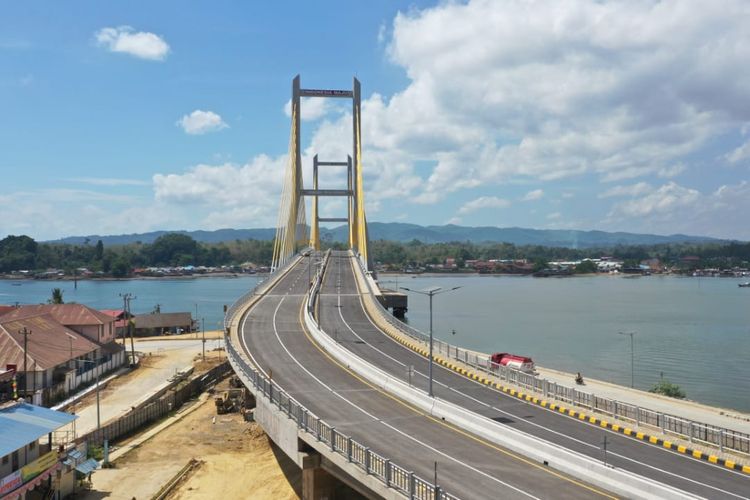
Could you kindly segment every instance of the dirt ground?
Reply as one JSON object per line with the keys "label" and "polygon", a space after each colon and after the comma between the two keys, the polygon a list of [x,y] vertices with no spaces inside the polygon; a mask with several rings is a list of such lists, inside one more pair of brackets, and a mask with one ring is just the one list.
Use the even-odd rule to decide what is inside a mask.
{"label": "dirt ground", "polygon": [[174,499],[252,498],[297,499],[301,490],[301,471],[284,454],[273,449],[270,441],[257,424],[245,422],[240,414],[217,415],[212,397],[204,398],[189,414],[115,462],[116,468],[96,471],[93,476],[93,490],[77,497],[88,499],[144,499],[152,496],[193,458],[201,461],[173,491],[170,497]]}

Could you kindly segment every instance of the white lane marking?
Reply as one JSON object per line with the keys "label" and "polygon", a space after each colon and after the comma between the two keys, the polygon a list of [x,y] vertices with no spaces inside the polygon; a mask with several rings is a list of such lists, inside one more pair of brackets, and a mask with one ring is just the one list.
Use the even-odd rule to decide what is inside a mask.
{"label": "white lane marking", "polygon": [[489,479],[531,498],[539,499],[529,493],[496,478],[487,473],[467,464],[462,461],[451,456],[442,451],[435,448],[398,429],[360,407],[346,398],[331,387],[326,384],[317,377],[294,357],[280,338],[276,325],[276,317],[284,298],[282,298],[274,311],[273,320],[273,326],[275,335],[280,345],[291,359],[305,372],[322,386],[351,406],[376,421],[389,428],[400,435],[421,445],[425,448],[455,463]]}
{"label": "white lane marking", "polygon": [[[563,433],[548,428],[517,415],[489,404],[464,393],[433,378],[434,383],[470,400],[505,415],[513,417],[540,429],[588,447],[599,450],[599,446],[587,442]],[[749,498],[722,489],[657,467],[614,452],[608,451],[609,454],[675,478],[681,479],[687,482],[705,487],[727,495],[742,499]],[[377,348],[358,335],[343,316],[340,297],[337,306],[340,318],[349,331],[363,343],[372,349],[402,366],[407,367],[406,363],[400,361]],[[375,329],[396,345],[413,355],[413,351],[394,340],[380,329],[366,313],[365,316]],[[665,448],[659,447],[659,449],[681,458],[688,460],[692,463],[697,463],[694,459]],[[489,389],[493,392],[506,397],[503,393],[473,380],[467,379],[474,384],[485,389]],[[747,475],[715,465],[709,464],[717,469],[735,474],[748,479]],[[636,440],[634,441],[653,450],[655,446]],[[450,370],[436,363],[436,366],[443,369],[449,374],[456,375]],[[601,429],[618,436],[622,435],[609,429]],[[425,378],[428,376],[415,369],[414,372]],[[558,412],[544,408],[540,408],[557,415]],[[530,404],[521,400],[517,400],[525,404]],[[511,426],[499,422],[500,425]],[[569,451],[579,453],[573,450]]]}

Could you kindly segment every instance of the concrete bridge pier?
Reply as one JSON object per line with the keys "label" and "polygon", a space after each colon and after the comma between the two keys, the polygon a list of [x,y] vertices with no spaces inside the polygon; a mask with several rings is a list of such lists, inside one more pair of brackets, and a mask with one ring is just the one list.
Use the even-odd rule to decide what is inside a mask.
{"label": "concrete bridge pier", "polygon": [[336,492],[338,480],[321,466],[321,456],[317,453],[304,456],[302,462],[302,500],[334,500],[336,497]]}

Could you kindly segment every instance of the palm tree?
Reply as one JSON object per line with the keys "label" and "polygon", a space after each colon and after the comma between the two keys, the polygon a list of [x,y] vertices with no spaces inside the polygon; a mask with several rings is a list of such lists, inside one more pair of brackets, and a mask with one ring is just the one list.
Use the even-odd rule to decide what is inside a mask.
{"label": "palm tree", "polygon": [[62,304],[64,303],[63,298],[63,291],[59,288],[54,288],[52,291],[52,296],[50,300],[49,299],[49,303],[54,304]]}

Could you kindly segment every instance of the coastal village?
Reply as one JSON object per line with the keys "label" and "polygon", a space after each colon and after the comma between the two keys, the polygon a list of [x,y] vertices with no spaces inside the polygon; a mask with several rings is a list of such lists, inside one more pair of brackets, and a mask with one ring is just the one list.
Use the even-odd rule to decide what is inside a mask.
{"label": "coastal village", "polygon": [[[0,305],[0,498],[99,498],[103,493],[117,498],[150,497],[173,478],[184,462],[191,464],[189,472],[200,476],[198,469],[214,467],[213,461],[237,457],[223,467],[243,467],[262,456],[265,465],[256,468],[269,479],[266,486],[258,490],[279,498],[295,498],[295,470],[282,470],[274,459],[264,433],[258,432],[238,411],[246,407],[246,391],[229,387],[230,369],[223,353],[222,332],[197,332],[198,324],[189,312],[132,314],[122,310],[100,310],[81,304]],[[139,479],[135,472],[164,447],[171,450],[171,460],[148,474],[150,480]],[[213,440],[184,446],[186,430],[199,426]],[[217,476],[213,473],[193,484],[210,484]],[[203,454],[200,464],[191,458],[197,449]],[[206,391],[217,393],[215,406]],[[93,485],[93,475],[104,474]],[[215,414],[223,415],[217,424]]]}

